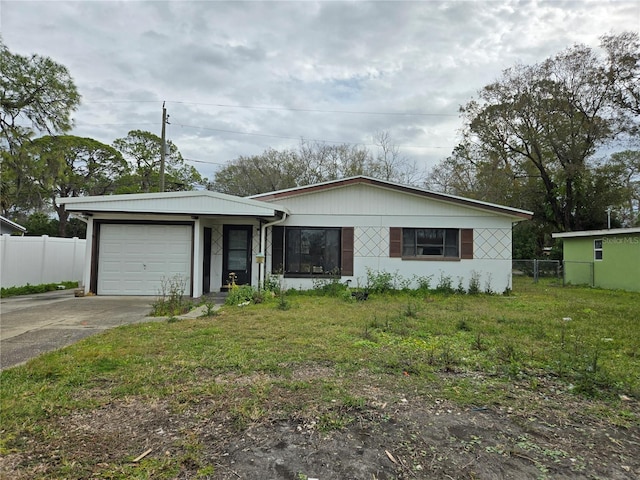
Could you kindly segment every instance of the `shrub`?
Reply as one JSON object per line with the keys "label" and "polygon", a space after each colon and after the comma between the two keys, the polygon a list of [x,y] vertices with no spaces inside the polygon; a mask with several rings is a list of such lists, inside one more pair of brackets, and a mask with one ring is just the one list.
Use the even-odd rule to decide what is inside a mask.
{"label": "shrub", "polygon": [[277,295],[281,292],[282,288],[282,279],[280,276],[267,274],[264,283],[263,289],[268,292],[272,292]]}
{"label": "shrub", "polygon": [[480,293],[480,275],[477,271],[472,271],[471,273],[471,277],[469,281],[469,283],[468,294],[472,295],[476,295]]}
{"label": "shrub", "polygon": [[249,285],[245,285],[239,286],[235,285],[230,288],[226,299],[224,304],[232,306],[244,304],[253,301],[255,289]]}
{"label": "shrub", "polygon": [[34,285],[30,285],[28,282],[25,286],[17,286],[2,288],[0,290],[0,297],[4,298],[13,296],[26,295],[58,290],[58,288],[61,284],[66,289],[78,288],[78,282],[65,281],[63,282]]}
{"label": "shrub", "polygon": [[436,287],[437,292],[450,294],[455,292],[454,290],[451,276],[446,275],[441,270],[439,281]]}
{"label": "shrub", "polygon": [[313,289],[317,292],[325,295],[332,296],[342,296],[347,289],[348,291],[348,285],[340,281],[340,276],[334,276],[326,278],[315,278],[312,280],[313,284]]}
{"label": "shrub", "polygon": [[394,279],[393,274],[383,271],[374,271],[367,267],[367,288],[370,292],[375,293],[383,293],[388,292],[394,289],[393,283]]}
{"label": "shrub", "polygon": [[415,276],[414,279],[417,285],[417,290],[425,292],[430,290],[430,284],[433,276],[431,275],[427,275],[429,276]]}

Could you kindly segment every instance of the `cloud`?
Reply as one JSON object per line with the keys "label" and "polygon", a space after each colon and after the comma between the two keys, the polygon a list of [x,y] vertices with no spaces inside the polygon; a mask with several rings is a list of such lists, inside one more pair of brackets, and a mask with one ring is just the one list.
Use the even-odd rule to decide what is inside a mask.
{"label": "cloud", "polygon": [[370,144],[374,133],[387,130],[402,153],[429,167],[452,152],[462,122],[457,116],[459,106],[471,99],[480,88],[499,77],[502,70],[518,63],[530,64],[548,57],[577,42],[596,46],[600,34],[639,29],[640,5],[637,1],[493,1],[355,2],[161,2],[60,1],[54,2],[4,1],[0,4],[0,28],[6,45],[16,53],[47,55],[68,67],[82,95],[83,103],[75,115],[75,133],[109,143],[136,128],[159,134],[162,102],[166,101],[172,124],[166,129],[171,139],[205,176],[212,176],[218,165],[241,155],[257,154],[268,148],[295,148],[300,138]]}

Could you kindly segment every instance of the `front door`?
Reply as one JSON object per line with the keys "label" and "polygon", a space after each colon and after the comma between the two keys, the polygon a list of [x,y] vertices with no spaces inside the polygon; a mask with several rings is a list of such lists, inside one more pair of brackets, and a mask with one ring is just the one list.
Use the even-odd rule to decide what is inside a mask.
{"label": "front door", "polygon": [[244,225],[225,225],[223,232],[223,274],[222,276],[223,288],[226,288],[229,282],[231,273],[235,274],[235,282],[239,285],[251,284],[251,254],[252,226]]}

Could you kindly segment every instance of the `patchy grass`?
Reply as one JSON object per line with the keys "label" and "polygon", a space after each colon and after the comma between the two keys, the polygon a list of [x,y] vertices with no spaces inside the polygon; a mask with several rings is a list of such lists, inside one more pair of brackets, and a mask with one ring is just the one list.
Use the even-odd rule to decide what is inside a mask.
{"label": "patchy grass", "polygon": [[[119,327],[1,373],[0,455],[30,455],[22,464],[32,478],[172,478],[185,469],[204,478],[216,469],[206,459],[202,437],[179,434],[166,447],[173,455],[154,455],[133,464],[132,460],[145,449],[111,452],[108,461],[96,455],[83,462],[61,439],[70,434],[67,423],[73,419],[137,399],[170,415],[189,415],[190,421],[222,414],[232,431],[241,432],[252,426],[272,419],[299,418],[302,426],[326,433],[350,428],[364,413],[378,390],[397,402],[410,395],[451,403],[461,409],[521,409],[527,417],[552,413],[559,418],[568,418],[562,403],[547,404],[540,399],[558,394],[588,406],[579,413],[596,421],[626,428],[638,428],[637,400],[640,396],[640,294],[575,287],[562,288],[549,283],[532,284],[519,278],[511,295],[460,295],[427,291],[371,294],[368,301],[354,302],[340,297],[287,293],[288,309],[281,309],[278,297],[257,305],[226,306],[214,317]],[[523,436],[515,446],[525,455],[551,456]],[[36,451],[49,462],[45,471],[28,470],[37,457]],[[471,438],[464,451],[476,448]]]}

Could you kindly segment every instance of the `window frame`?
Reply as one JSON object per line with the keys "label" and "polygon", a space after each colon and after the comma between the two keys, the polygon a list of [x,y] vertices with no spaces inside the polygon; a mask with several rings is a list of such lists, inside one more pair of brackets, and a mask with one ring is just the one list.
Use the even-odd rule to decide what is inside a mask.
{"label": "window frame", "polygon": [[[284,276],[291,278],[328,278],[342,275],[343,246],[343,228],[339,227],[324,227],[288,226],[284,228],[284,243],[283,247],[284,261]],[[291,232],[302,232],[304,231],[325,232],[324,245],[322,248],[327,249],[327,241],[326,232],[330,231],[337,234],[337,241],[336,250],[334,253],[336,266],[332,269],[326,272],[325,265],[317,265],[323,267],[321,271],[314,271],[315,265],[311,264],[308,272],[304,271],[291,271],[291,259],[297,255],[290,250],[295,243],[289,241]],[[300,259],[297,264],[302,265],[302,261]],[[298,255],[302,255],[302,252],[297,252]]]}
{"label": "window frame", "polygon": [[[604,243],[603,239],[599,238],[601,239],[594,239],[593,244],[594,257],[594,261],[602,261],[603,259],[603,247]],[[599,248],[598,245],[598,241],[599,243]],[[598,259],[598,255],[599,253],[599,257]]]}
{"label": "window frame", "polygon": [[[462,245],[463,229],[458,228],[428,227],[401,227],[401,258],[404,260],[444,261],[459,261],[463,258],[462,251]],[[437,243],[426,243],[417,241],[421,231],[441,231],[442,241]],[[417,254],[419,248],[441,248],[442,254]],[[414,240],[412,245],[413,249],[413,254],[406,253],[407,246],[406,239],[409,232],[413,232]],[[447,255],[446,252],[454,245],[453,242],[449,242],[447,236],[455,233],[455,241],[456,255]],[[427,239],[429,235],[423,235]],[[435,233],[437,239],[438,233]]]}

